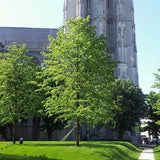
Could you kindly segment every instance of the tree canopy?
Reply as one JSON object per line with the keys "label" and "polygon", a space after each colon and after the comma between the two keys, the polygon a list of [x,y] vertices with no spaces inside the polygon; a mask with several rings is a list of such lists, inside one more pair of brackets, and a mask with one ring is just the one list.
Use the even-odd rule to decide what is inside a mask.
{"label": "tree canopy", "polygon": [[[160,115],[160,67],[157,71],[159,72],[155,74],[154,73],[155,77],[154,87],[158,89],[158,93],[157,94],[158,98],[155,104],[156,110],[156,114],[159,115]],[[160,121],[157,122],[160,124]],[[158,95],[159,95],[159,96],[158,97]]]}
{"label": "tree canopy", "polygon": [[145,102],[145,96],[142,92],[140,88],[134,85],[134,83],[130,80],[117,79],[114,83],[113,81],[112,91],[113,99],[115,103],[118,108],[118,110],[114,110],[112,115],[113,119],[113,123],[112,124],[116,131],[118,131],[120,141],[121,139],[122,141],[125,131],[133,131],[135,126],[136,126],[136,122],[139,122],[141,117],[142,118],[144,117],[147,110]]}
{"label": "tree canopy", "polygon": [[[67,120],[68,124],[70,125],[76,122],[77,128],[77,141],[76,145],[79,146],[80,132],[80,125],[84,123],[89,125],[101,123],[106,123],[110,118],[110,108],[114,106],[112,103],[110,90],[110,83],[115,79],[114,74],[115,62],[112,61],[108,51],[106,43],[106,39],[103,35],[97,36],[95,31],[96,27],[90,24],[90,17],[85,18],[87,19],[78,18],[74,20],[73,19],[69,20],[65,29],[68,32],[64,32],[64,28],[60,28],[56,39],[49,37],[50,42],[49,51],[47,54],[43,53],[43,55],[48,58],[43,65],[43,74],[47,77],[45,78],[42,86],[48,90],[48,96],[44,102],[46,108],[49,114],[59,114],[58,118],[63,118],[61,119]],[[55,83],[55,87],[51,87],[49,83],[53,81]]]}
{"label": "tree canopy", "polygon": [[45,114],[41,116],[41,126],[40,126],[42,131],[46,133],[47,133],[48,140],[51,141],[52,139],[52,133],[57,129],[64,129],[65,123],[61,123],[63,122],[60,120],[55,121],[55,120],[57,117],[58,116],[54,114],[51,116],[47,116],[49,115]]}
{"label": "tree canopy", "polygon": [[155,138],[157,139],[157,145],[158,143],[158,137],[160,134],[160,126],[156,123],[159,122],[160,122],[160,116],[156,114],[157,110],[156,105],[156,103],[159,98],[159,94],[157,94],[154,92],[150,92],[146,97],[147,101],[147,105],[148,109],[147,119],[149,119],[147,123],[146,121],[146,127],[145,125],[144,130],[149,132],[149,135],[151,135]]}
{"label": "tree canopy", "polygon": [[13,125],[13,143],[15,143],[15,127],[16,123],[20,122],[23,119],[28,117],[26,116],[33,114],[39,104],[38,93],[34,92],[35,88],[34,82],[36,78],[36,74],[35,74],[39,69],[32,57],[29,56],[25,44],[23,45],[19,45],[15,43],[11,46],[7,47],[7,52],[5,53],[0,53],[0,119],[0,123],[3,124],[12,123]]}

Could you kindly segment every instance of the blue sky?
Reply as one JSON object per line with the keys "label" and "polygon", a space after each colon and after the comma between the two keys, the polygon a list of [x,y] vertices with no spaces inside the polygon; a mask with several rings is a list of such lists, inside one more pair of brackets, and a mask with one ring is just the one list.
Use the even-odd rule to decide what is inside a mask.
{"label": "blue sky", "polygon": [[160,16],[160,0],[134,0],[135,14],[136,34],[137,47],[138,53],[137,52],[138,58],[138,62],[139,80],[140,86],[143,90],[145,94],[150,92],[150,90],[155,90],[150,87],[153,85],[155,77],[154,77],[153,73],[157,73],[157,69],[160,68]]}
{"label": "blue sky", "polygon": [[[135,8],[135,14],[136,36],[138,61],[139,81],[140,86],[144,93],[148,93],[152,90],[151,86],[153,85],[154,81],[154,77],[153,73],[156,73],[158,68],[160,68],[160,39],[159,41],[160,35],[160,0],[133,0]],[[48,28],[56,28],[60,27],[63,23],[63,0],[0,0],[0,16],[1,14],[0,22],[0,26],[11,27],[27,27]]]}

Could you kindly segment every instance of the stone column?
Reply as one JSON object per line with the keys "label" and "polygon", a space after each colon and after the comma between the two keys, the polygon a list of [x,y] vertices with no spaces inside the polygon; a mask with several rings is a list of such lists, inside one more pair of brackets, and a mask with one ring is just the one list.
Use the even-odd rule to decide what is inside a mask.
{"label": "stone column", "polygon": [[64,6],[63,10],[64,14],[64,23],[63,21],[65,27],[67,20],[72,18],[76,18],[76,1],[78,0],[64,0]]}
{"label": "stone column", "polygon": [[117,0],[116,11],[116,33],[117,31],[116,38],[117,41],[116,46],[116,59],[121,62],[118,66],[117,68],[118,72],[118,74],[117,74],[119,78],[128,79],[128,78],[132,80],[137,86],[138,84],[138,79],[137,62],[136,51],[135,32],[134,17],[133,0],[126,0],[128,1],[122,0]]}

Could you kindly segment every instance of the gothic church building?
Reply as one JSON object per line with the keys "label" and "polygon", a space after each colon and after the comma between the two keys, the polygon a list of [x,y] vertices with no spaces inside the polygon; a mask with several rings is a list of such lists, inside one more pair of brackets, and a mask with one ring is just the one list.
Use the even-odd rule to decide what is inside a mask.
{"label": "gothic church building", "polygon": [[[119,78],[127,79],[131,79],[137,86],[138,84],[137,54],[135,36],[134,11],[133,0],[64,0],[64,9],[63,7],[64,15],[63,24],[65,26],[68,19],[72,18],[76,18],[80,16],[84,18],[90,15],[92,24],[97,26],[97,35],[104,34],[107,38],[107,45],[109,48],[113,60],[120,62],[116,68],[115,74]],[[35,28],[6,27],[0,27],[0,45],[1,43],[0,51],[4,51],[6,46],[10,45],[14,42],[21,44],[26,43],[30,54],[38,60],[41,65],[43,61],[43,58],[40,53],[42,51],[46,51],[47,46],[49,45],[48,36],[49,35],[56,38],[57,29]],[[22,136],[23,136],[25,140],[44,140],[46,139],[45,135],[39,130],[40,120],[32,117],[29,117],[28,121],[20,123],[17,127],[17,139]],[[93,129],[83,125],[82,130],[82,137],[87,137],[89,139],[97,137],[105,139],[113,139],[117,134],[106,127],[102,127],[101,129]],[[138,133],[134,133],[126,132],[126,139],[132,139],[132,143],[138,143],[138,139],[140,138]],[[55,131],[53,138],[53,140],[59,140],[69,131],[64,130],[62,131]],[[75,132],[68,138],[72,141],[75,137]],[[7,137],[10,141],[10,135],[8,132]],[[0,136],[2,134],[0,129]],[[20,134],[23,133],[23,135]]]}
{"label": "gothic church building", "polygon": [[112,55],[113,60],[121,62],[116,69],[116,73],[117,77],[125,79],[132,79],[135,84],[138,85],[138,81],[137,60],[137,55],[135,37],[134,11],[133,0],[64,0],[64,25],[65,25],[68,19],[73,18],[79,17],[79,16],[84,18],[89,15],[90,15],[91,19],[91,24],[96,25],[97,27],[97,32],[100,36],[100,34],[104,34],[107,38],[107,45],[109,48]]}

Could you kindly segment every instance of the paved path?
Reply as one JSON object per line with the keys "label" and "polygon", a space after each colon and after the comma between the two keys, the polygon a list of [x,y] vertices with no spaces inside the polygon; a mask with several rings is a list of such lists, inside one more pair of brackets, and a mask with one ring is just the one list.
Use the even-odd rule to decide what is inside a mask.
{"label": "paved path", "polygon": [[155,160],[154,157],[153,149],[151,148],[144,148],[144,150],[141,154],[138,160]]}

